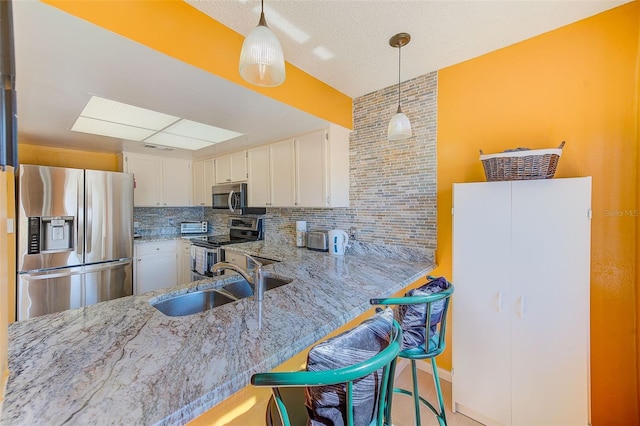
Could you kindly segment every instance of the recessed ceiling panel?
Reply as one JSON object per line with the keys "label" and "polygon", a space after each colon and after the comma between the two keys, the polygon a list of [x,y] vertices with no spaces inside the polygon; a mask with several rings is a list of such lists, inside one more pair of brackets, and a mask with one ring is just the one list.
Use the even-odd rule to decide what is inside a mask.
{"label": "recessed ceiling panel", "polygon": [[86,133],[104,136],[135,141],[140,141],[152,135],[156,131],[127,125],[85,117],[79,117],[73,126],[71,130]]}
{"label": "recessed ceiling panel", "polygon": [[200,123],[189,120],[183,119],[163,130],[163,132],[208,141],[212,143],[216,143],[235,138],[243,135],[240,133]]}
{"label": "recessed ceiling panel", "polygon": [[158,131],[168,126],[178,120],[179,118],[170,115],[131,105],[95,96],[92,96],[80,115],[86,117],[144,128]]}

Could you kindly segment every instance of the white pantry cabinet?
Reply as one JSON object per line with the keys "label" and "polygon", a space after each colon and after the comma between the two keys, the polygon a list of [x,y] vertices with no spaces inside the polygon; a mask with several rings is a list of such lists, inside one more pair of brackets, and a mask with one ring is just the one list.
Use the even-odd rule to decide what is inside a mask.
{"label": "white pantry cabinet", "polygon": [[212,207],[212,186],[215,185],[215,162],[214,158],[206,158],[208,159],[197,160],[193,162],[193,190],[194,188],[193,198],[195,206],[203,206]]}
{"label": "white pantry cabinet", "polygon": [[294,139],[288,139],[248,150],[247,160],[248,166],[248,205],[255,207],[289,207],[295,205],[295,172]]}
{"label": "white pantry cabinet", "polygon": [[579,178],[458,184],[453,184],[453,281],[455,288],[453,303],[453,409],[488,425],[588,425],[590,420],[589,401],[589,329],[591,177]]}
{"label": "white pantry cabinet", "polygon": [[217,184],[222,184],[247,181],[247,154],[246,150],[243,150],[215,158],[215,180]]}
{"label": "white pantry cabinet", "polygon": [[134,206],[158,207],[191,206],[191,185],[192,181],[191,160],[160,157],[141,154],[122,153],[122,171],[134,174]]}
{"label": "white pantry cabinet", "polygon": [[175,239],[166,241],[152,242],[142,242],[134,244],[134,255],[135,259],[134,272],[134,294],[138,295],[150,291],[162,289],[178,285],[178,263]]}

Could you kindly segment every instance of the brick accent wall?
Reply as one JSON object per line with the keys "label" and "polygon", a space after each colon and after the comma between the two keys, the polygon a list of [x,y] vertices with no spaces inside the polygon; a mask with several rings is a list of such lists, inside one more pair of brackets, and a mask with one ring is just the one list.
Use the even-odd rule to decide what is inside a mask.
{"label": "brick accent wall", "polygon": [[402,83],[401,99],[402,109],[412,123],[413,137],[406,141],[391,142],[386,139],[387,125],[397,108],[397,84],[354,99],[354,129],[350,137],[350,207],[333,209],[267,209],[266,235],[287,235],[293,241],[295,233],[295,220],[307,220],[308,230],[357,228],[357,240],[365,243],[417,247],[432,250],[436,249],[436,122],[437,72],[433,72]]}

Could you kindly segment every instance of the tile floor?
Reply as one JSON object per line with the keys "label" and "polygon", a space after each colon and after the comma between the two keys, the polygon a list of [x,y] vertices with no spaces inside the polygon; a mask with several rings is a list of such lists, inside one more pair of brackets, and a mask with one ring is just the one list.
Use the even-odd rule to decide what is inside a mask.
{"label": "tile floor", "polygon": [[[394,397],[392,411],[392,418],[393,426],[408,426],[415,425],[414,416],[413,400],[411,397],[395,393]],[[451,412],[451,383],[441,379],[441,386],[445,403],[447,422],[448,426],[481,426],[482,424],[474,420],[459,413],[455,414]],[[418,370],[419,387],[421,396],[434,405],[438,404],[437,403],[432,375],[426,372]],[[410,366],[407,366],[396,379],[395,387],[400,387],[406,389],[411,389],[411,371]],[[425,426],[438,425],[436,418],[429,409],[423,406],[421,409],[421,424]]]}

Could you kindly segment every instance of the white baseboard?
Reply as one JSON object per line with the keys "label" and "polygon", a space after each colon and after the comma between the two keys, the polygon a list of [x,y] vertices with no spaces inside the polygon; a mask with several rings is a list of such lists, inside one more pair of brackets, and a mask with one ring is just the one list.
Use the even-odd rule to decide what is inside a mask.
{"label": "white baseboard", "polygon": [[[416,363],[417,369],[425,372],[431,375],[433,374],[431,362],[427,361],[420,361],[419,359]],[[396,378],[403,372],[405,368],[409,367],[411,361],[404,359],[398,359],[396,366],[396,371],[395,376]],[[451,383],[452,379],[451,372],[447,370],[443,370],[442,368],[438,368],[438,374],[440,379]]]}

